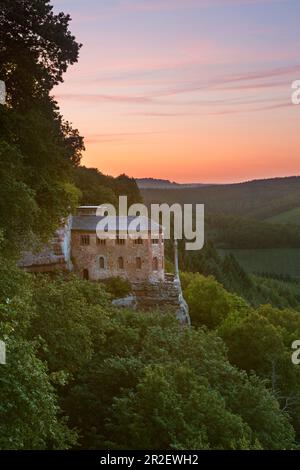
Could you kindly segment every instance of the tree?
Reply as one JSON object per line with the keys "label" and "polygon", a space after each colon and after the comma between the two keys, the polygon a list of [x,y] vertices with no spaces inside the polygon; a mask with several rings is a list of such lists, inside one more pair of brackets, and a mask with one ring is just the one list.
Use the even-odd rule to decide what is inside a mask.
{"label": "tree", "polygon": [[294,340],[299,338],[300,330],[300,320],[299,313],[291,310],[281,310],[275,309],[269,305],[265,305],[243,317],[231,314],[217,330],[228,348],[228,354],[230,362],[240,368],[249,372],[252,371],[265,380],[268,387],[277,399],[281,408],[289,413],[298,437],[300,434],[300,423],[299,419],[300,403],[299,397],[300,389],[300,369],[291,362],[291,345]]}
{"label": "tree", "polygon": [[118,176],[115,180],[114,185],[115,191],[118,196],[123,195],[127,195],[128,199],[128,206],[132,205],[133,204],[142,202],[142,197],[139,190],[138,186],[134,178],[129,178],[127,175],[123,174]]}
{"label": "tree", "polygon": [[134,391],[121,393],[120,397],[114,399],[112,407],[112,415],[106,426],[113,443],[118,442],[121,448],[142,449],[230,449],[239,449],[247,443],[249,449],[251,445],[251,430],[239,415],[235,415],[226,409],[223,398],[219,392],[210,389],[208,381],[198,376],[189,365],[175,365],[166,366],[150,366],[145,368],[142,376]]}
{"label": "tree", "polygon": [[66,419],[62,419],[57,397],[52,382],[53,378],[49,373],[46,363],[39,359],[37,353],[37,337],[29,341],[28,334],[31,322],[36,312],[34,301],[33,285],[31,277],[17,268],[13,263],[0,259],[0,338],[5,341],[7,352],[7,364],[0,366],[0,388],[1,392],[0,407],[0,449],[62,449],[69,448],[76,443],[76,433],[67,427]]}
{"label": "tree", "polygon": [[61,117],[56,101],[49,95],[53,86],[62,81],[62,77],[68,66],[77,61],[80,46],[76,42],[68,28],[70,17],[62,13],[54,15],[48,0],[3,0],[0,6],[0,78],[5,81],[7,90],[7,106],[0,106],[0,126],[1,130],[0,151],[1,180],[0,199],[0,230],[3,236],[2,253],[11,254],[28,246],[28,240],[34,240],[35,236],[46,242],[62,219],[71,210],[76,201],[74,189],[71,185],[72,179],[72,168],[78,165],[83,147],[83,138]]}
{"label": "tree", "polygon": [[80,46],[69,31],[70,16],[63,13],[55,15],[49,0],[2,0],[0,7],[0,78],[5,81],[8,95],[8,102],[13,108],[20,107],[25,110],[32,105],[32,99],[47,99],[52,88],[60,82],[69,65],[77,62]]}
{"label": "tree", "polygon": [[231,307],[231,295],[225,290],[221,284],[216,281],[212,276],[206,277],[196,273],[184,292],[184,296],[189,306],[192,324],[195,326],[201,326],[205,325],[209,328],[212,329],[216,327],[226,318],[230,311]]}
{"label": "tree", "polygon": [[83,448],[118,449],[126,448],[169,449],[173,448],[204,449],[260,448],[269,449],[290,448],[294,446],[294,432],[286,414],[280,411],[277,400],[266,390],[264,383],[256,377],[248,377],[244,372],[240,372],[227,361],[224,343],[213,333],[208,333],[200,329],[180,329],[175,318],[170,315],[124,311],[109,314],[102,326],[103,338],[91,360],[78,373],[63,399],[63,406],[70,418],[70,423],[80,430],[80,444]]}
{"label": "tree", "polygon": [[74,170],[74,179],[77,186],[81,191],[82,195],[81,200],[81,204],[92,205],[98,205],[108,203],[113,204],[118,210],[118,197],[124,195],[128,196],[128,206],[142,201],[142,198],[139,189],[135,180],[125,175],[121,175],[116,178],[102,174],[97,168],[88,168],[81,166]]}
{"label": "tree", "polygon": [[105,309],[110,307],[107,296],[102,285],[90,283],[71,276],[67,279],[60,277],[51,281],[45,276],[38,276],[34,286],[34,295],[35,315],[31,322],[28,335],[32,339],[41,338],[39,352],[41,359],[46,360],[51,372],[63,371],[70,377],[92,358],[95,343],[101,339],[101,329],[105,316]]}
{"label": "tree", "polygon": [[81,166],[74,170],[74,180],[76,185],[80,190],[82,194],[80,202],[84,205],[97,205],[108,203],[112,204],[116,207],[118,207],[118,201],[115,193],[112,186],[113,185],[112,180],[114,178],[103,175],[100,171],[95,168],[88,168]]}
{"label": "tree", "polygon": [[70,430],[59,416],[59,409],[56,395],[50,381],[46,365],[36,357],[34,346],[26,340],[12,337],[6,340],[7,352],[7,364],[0,367],[0,387],[1,391],[0,412],[0,449],[7,450],[68,449],[76,443],[76,433]]}
{"label": "tree", "polygon": [[248,371],[254,371],[261,376],[265,376],[271,377],[274,364],[284,355],[284,346],[280,332],[277,328],[269,322],[268,319],[260,315],[256,312],[249,312],[248,316],[240,317],[235,316],[232,322],[230,317],[218,330],[228,347],[228,353],[230,361],[241,369]]}

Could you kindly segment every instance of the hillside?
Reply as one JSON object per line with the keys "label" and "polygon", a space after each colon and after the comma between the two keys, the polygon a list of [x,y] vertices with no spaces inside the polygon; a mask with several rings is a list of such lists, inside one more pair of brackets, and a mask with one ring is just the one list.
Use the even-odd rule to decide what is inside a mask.
{"label": "hillside", "polygon": [[[300,176],[274,179],[258,180],[237,184],[211,186],[194,188],[142,189],[141,192],[146,204],[166,202],[170,204],[177,203],[204,203],[206,216],[205,221],[205,235],[206,241],[212,241],[221,254],[227,253],[233,254],[244,270],[250,274],[256,273],[262,275],[268,274],[299,279],[300,275],[298,266],[299,262],[300,234],[299,228],[300,186]],[[199,254],[187,254],[189,259],[197,259],[196,266],[191,267],[189,262],[185,268],[203,272],[203,266],[199,265]],[[236,284],[235,291],[241,292]],[[213,269],[208,273],[216,275]],[[221,282],[226,283],[222,277]]]}
{"label": "hillside", "polygon": [[268,222],[274,223],[289,224],[300,225],[300,207],[297,207],[278,214],[274,216],[267,219],[265,220]]}
{"label": "hillside", "polygon": [[255,218],[262,220],[295,208],[300,206],[300,177],[294,176],[295,177],[278,178],[253,181],[235,184],[215,185],[206,186],[188,187],[145,189],[141,189],[144,200],[147,204],[154,202],[159,203],[163,201],[171,204],[176,202],[181,204],[188,203],[204,203],[206,208],[206,213],[214,213]]}
{"label": "hillside", "polygon": [[136,180],[137,184],[140,189],[145,189],[160,188],[165,189],[163,188],[178,187],[180,186],[179,184],[175,182],[171,182],[170,180],[161,179],[149,178],[139,178],[137,179]]}

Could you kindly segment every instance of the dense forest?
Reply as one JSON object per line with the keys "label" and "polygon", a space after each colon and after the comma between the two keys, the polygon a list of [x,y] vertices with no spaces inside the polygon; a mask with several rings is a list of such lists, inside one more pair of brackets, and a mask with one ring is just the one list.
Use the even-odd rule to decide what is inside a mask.
{"label": "dense forest", "polygon": [[[179,241],[179,265],[183,273],[200,273],[206,276],[212,276],[225,287],[227,291],[234,293],[241,297],[254,307],[264,304],[269,303],[278,308],[291,308],[300,310],[300,281],[289,276],[280,275],[275,275],[266,271],[262,274],[253,275],[246,272],[231,253],[228,253],[224,256],[220,255],[213,242],[210,241],[205,243],[204,248],[200,251],[186,251],[184,247],[185,241]],[[172,241],[166,242],[166,256],[167,258],[166,269],[173,273],[174,268],[172,261],[174,249]]]}
{"label": "dense forest", "polygon": [[194,203],[205,204],[208,213],[246,217],[262,220],[290,209],[300,206],[300,176],[258,180],[243,183],[189,187],[180,187],[164,189],[143,189],[142,193],[146,203],[164,201],[170,203],[178,202],[183,203]]}
{"label": "dense forest", "polygon": [[[289,297],[292,291],[297,296],[298,284],[300,280],[300,233],[299,229],[300,219],[300,206],[299,202],[300,186],[300,177],[288,177],[253,181],[236,184],[189,187],[180,185],[176,188],[159,188],[155,189],[141,188],[141,193],[147,205],[154,203],[205,204],[205,239],[208,244],[213,244],[220,256],[227,265],[239,264],[241,269],[252,278],[252,282],[268,292],[267,297],[252,289],[248,289],[242,294],[256,304],[267,299],[271,300],[284,290]],[[202,252],[194,253],[184,254],[183,266],[196,271],[201,269],[203,257]],[[211,274],[216,275],[227,287],[232,285],[232,279],[229,283],[218,273],[219,269],[212,267]],[[210,261],[211,266],[215,264],[216,252]],[[270,284],[270,277],[280,282]],[[239,293],[243,292],[239,287],[235,287]],[[217,262],[222,265],[221,259]],[[258,275],[259,279],[254,278]]]}
{"label": "dense forest", "polygon": [[[282,280],[253,278],[247,275],[232,257],[220,258],[212,243],[208,243],[203,253],[188,254],[180,250],[184,294],[190,309],[192,327],[183,329],[169,311],[136,311],[115,308],[110,301],[118,284],[105,285],[79,279],[72,275],[62,276],[31,275],[17,268],[16,261],[21,251],[35,240],[47,241],[53,234],[61,219],[79,203],[92,204],[115,201],[119,194],[127,194],[131,202],[140,201],[140,194],[134,180],[123,175],[115,179],[80,165],[84,143],[80,133],[64,120],[51,93],[55,85],[61,82],[68,67],[78,61],[80,46],[69,30],[70,17],[62,13],[55,15],[49,0],[1,0],[0,7],[0,79],[6,82],[8,103],[0,108],[0,338],[7,344],[7,363],[0,366],[0,449],[297,449],[300,441],[299,403],[300,369],[291,363],[291,342],[300,336],[300,316],[298,286],[291,281],[288,288],[280,288]],[[172,245],[167,253],[171,267]]]}
{"label": "dense forest", "polygon": [[[1,335],[7,339],[9,362],[0,369],[1,404],[0,445],[2,449],[84,448],[93,449],[264,449],[295,448],[299,424],[298,419],[299,369],[291,364],[289,353],[290,342],[300,333],[300,316],[291,310],[277,310],[269,306],[254,311],[241,299],[229,293],[212,278],[189,274],[182,277],[194,327],[182,330],[174,317],[166,312],[136,312],[113,308],[101,284],[70,278],[49,279],[41,276],[33,278],[11,266],[1,264]],[[271,378],[276,370],[276,384]]]}
{"label": "dense forest", "polygon": [[299,218],[300,196],[300,177],[288,177],[265,180],[260,180],[236,184],[200,186],[195,188],[181,187],[174,188],[142,189],[141,192],[146,204],[166,202],[170,204],[204,204],[206,216],[206,237],[219,247],[234,248],[300,248]]}

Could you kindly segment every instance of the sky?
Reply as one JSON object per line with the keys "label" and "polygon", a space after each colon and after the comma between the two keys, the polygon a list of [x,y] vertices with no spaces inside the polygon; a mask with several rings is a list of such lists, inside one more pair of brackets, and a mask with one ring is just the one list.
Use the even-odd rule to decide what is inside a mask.
{"label": "sky", "polygon": [[292,82],[300,79],[300,0],[51,0],[56,12],[63,11],[70,14],[72,19],[70,29],[82,46],[78,63],[70,67],[64,78],[64,83],[55,88],[54,93],[63,114],[85,137],[86,150],[81,163],[115,176],[122,173],[137,177],[154,177],[180,182],[222,183],[300,174],[300,107],[291,103]]}

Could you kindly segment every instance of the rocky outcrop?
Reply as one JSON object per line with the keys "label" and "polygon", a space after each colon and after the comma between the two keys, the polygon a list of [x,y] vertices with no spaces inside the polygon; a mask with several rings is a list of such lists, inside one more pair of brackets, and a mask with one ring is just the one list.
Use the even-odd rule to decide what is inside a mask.
{"label": "rocky outcrop", "polygon": [[71,218],[69,217],[59,229],[55,233],[52,239],[46,244],[42,246],[36,246],[35,250],[23,252],[21,258],[18,263],[19,266],[29,272],[44,273],[48,273],[58,271],[72,271],[72,266],[70,258],[70,222]]}
{"label": "rocky outcrop", "polygon": [[123,298],[119,298],[112,300],[112,305],[117,306],[115,307],[127,308],[136,309],[137,305],[137,300],[135,295],[130,295],[128,296]]}
{"label": "rocky outcrop", "polygon": [[6,347],[4,342],[0,340],[0,365],[5,365],[6,363]]}
{"label": "rocky outcrop", "polygon": [[164,281],[153,283],[148,282],[132,284],[133,293],[136,298],[138,308],[145,309],[143,310],[157,309],[174,311],[174,313],[182,325],[190,325],[190,321],[188,311],[188,307],[183,297],[180,284],[173,275],[168,274]]}

